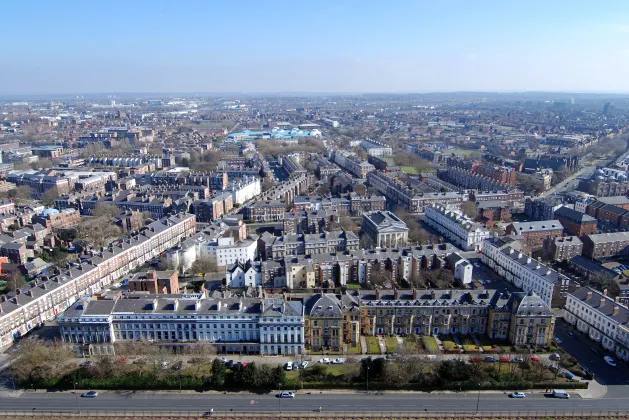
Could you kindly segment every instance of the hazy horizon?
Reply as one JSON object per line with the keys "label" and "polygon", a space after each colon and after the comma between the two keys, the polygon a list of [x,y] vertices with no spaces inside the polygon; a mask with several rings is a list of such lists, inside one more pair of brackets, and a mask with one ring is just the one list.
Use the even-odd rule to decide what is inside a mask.
{"label": "hazy horizon", "polygon": [[520,4],[489,1],[481,4],[462,1],[449,1],[437,4],[420,1],[376,2],[301,2],[275,1],[265,5],[247,0],[236,4],[189,0],[182,3],[114,0],[106,3],[67,1],[39,4],[36,8],[27,2],[11,1],[3,2],[5,18],[0,33],[5,42],[0,77],[0,95],[90,95],[102,93],[174,94],[270,94],[305,95],[448,93],[463,92],[486,93],[524,93],[528,92],[618,94],[629,93],[629,78],[624,74],[629,62],[629,3],[615,0],[602,5],[584,1],[531,1]]}

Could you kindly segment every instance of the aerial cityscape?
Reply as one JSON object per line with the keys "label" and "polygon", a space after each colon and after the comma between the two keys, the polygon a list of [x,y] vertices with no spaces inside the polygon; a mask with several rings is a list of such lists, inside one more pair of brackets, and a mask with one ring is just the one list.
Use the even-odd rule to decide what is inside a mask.
{"label": "aerial cityscape", "polygon": [[[627,5],[615,2],[615,15],[598,5],[544,4],[545,16],[530,5],[458,5],[450,20],[425,2],[399,2],[397,12],[374,3],[322,4],[330,19],[314,33],[322,18],[312,5],[272,2],[256,15],[259,4],[233,5],[189,1],[181,5],[113,2],[108,5],[44,4],[24,26],[29,35],[18,39],[20,19],[10,19],[0,32],[7,41],[0,92],[0,417],[301,418],[629,418],[629,113],[628,54],[609,53],[627,33]],[[486,30],[468,23],[481,18],[509,20]],[[25,13],[25,5],[8,1],[7,16]],[[436,37],[434,46],[423,43],[428,32]],[[592,39],[609,41],[599,51]]]}

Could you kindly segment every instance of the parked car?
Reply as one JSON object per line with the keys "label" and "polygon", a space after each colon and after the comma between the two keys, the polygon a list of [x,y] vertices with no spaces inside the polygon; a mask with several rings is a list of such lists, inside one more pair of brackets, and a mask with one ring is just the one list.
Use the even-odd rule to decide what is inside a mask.
{"label": "parked car", "polygon": [[345,359],[341,358],[339,358],[332,360],[331,363],[334,364],[343,364],[345,363]]}
{"label": "parked car", "polygon": [[561,375],[570,380],[574,379],[574,374],[570,373],[572,372],[566,371],[565,370],[561,372]]}
{"label": "parked car", "polygon": [[84,362],[79,365],[81,368],[85,368],[93,366],[93,363],[91,361],[88,361]]}
{"label": "parked car", "polygon": [[562,340],[559,338],[555,336],[556,337],[553,337],[555,341],[558,345],[561,345],[562,344]]}
{"label": "parked car", "polygon": [[491,363],[495,363],[497,361],[495,357],[491,356],[486,356],[484,360],[487,362]]}
{"label": "parked car", "polygon": [[82,394],[81,395],[82,398],[95,398],[98,396],[98,392],[94,391],[89,391]]}
{"label": "parked car", "polygon": [[537,356],[533,356],[528,359],[531,361],[535,361],[533,362],[541,363],[541,359]]}
{"label": "parked car", "polygon": [[304,369],[306,369],[308,367],[309,363],[308,361],[303,361],[301,364],[301,368]]}
{"label": "parked car", "polygon": [[554,353],[549,356],[549,359],[554,361],[558,361],[562,358],[561,357],[558,353]]}
{"label": "parked car", "polygon": [[293,363],[291,362],[287,362],[284,367],[286,371],[292,371],[293,369]]}
{"label": "parked car", "polygon": [[512,361],[513,360],[506,356],[501,356],[500,358],[500,362],[507,363],[511,363]]}
{"label": "parked car", "polygon": [[226,364],[227,368],[231,369],[234,365],[234,361],[232,360],[228,360]]}
{"label": "parked car", "polygon": [[182,361],[177,361],[172,365],[172,369],[177,371],[182,369],[183,363]]}
{"label": "parked car", "polygon": [[482,361],[483,360],[479,357],[473,357],[470,359],[471,363],[478,363]]}
{"label": "parked car", "polygon": [[513,392],[509,394],[509,397],[514,398],[525,398],[525,394],[521,392]]}
{"label": "parked car", "polygon": [[616,363],[614,359],[613,358],[609,356],[605,356],[604,359],[605,362],[609,365],[613,367],[616,367]]}
{"label": "parked car", "polygon": [[282,392],[279,394],[279,398],[295,398],[295,394],[292,392],[288,392],[284,391],[286,392]]}
{"label": "parked car", "polygon": [[330,364],[331,362],[329,358],[324,358],[320,360],[320,363],[325,364]]}
{"label": "parked car", "polygon": [[524,362],[524,359],[521,357],[514,357],[512,360],[513,363],[520,363]]}

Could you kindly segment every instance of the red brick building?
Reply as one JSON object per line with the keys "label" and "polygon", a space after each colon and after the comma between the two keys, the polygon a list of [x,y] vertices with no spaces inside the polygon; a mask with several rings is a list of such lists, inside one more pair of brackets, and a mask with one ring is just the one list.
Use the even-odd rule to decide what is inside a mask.
{"label": "red brick building", "polygon": [[506,222],[511,220],[510,206],[506,203],[502,201],[496,200],[491,200],[487,201],[477,202],[478,212],[478,217],[485,219],[489,221],[501,221]]}
{"label": "red brick building", "polygon": [[545,239],[560,237],[564,236],[564,229],[562,224],[557,220],[544,220],[546,221],[524,222],[515,222],[508,225],[506,229],[506,235],[520,235],[524,238],[527,245],[531,247],[541,247],[543,244]]}
{"label": "red brick building", "polygon": [[597,221],[594,217],[567,207],[562,207],[555,211],[554,218],[560,221],[568,235],[579,236],[595,233],[597,230]]}

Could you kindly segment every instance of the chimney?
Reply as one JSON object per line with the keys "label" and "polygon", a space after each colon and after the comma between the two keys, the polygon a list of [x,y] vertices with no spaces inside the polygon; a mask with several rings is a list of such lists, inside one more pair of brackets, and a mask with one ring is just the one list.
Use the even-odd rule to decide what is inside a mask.
{"label": "chimney", "polygon": [[587,292],[586,298],[587,300],[591,299],[593,294],[591,290]]}
{"label": "chimney", "polygon": [[601,306],[602,306],[606,303],[606,299],[605,298],[601,298],[600,305]]}
{"label": "chimney", "polygon": [[620,296],[617,296],[615,299],[616,304],[617,303],[620,303]]}
{"label": "chimney", "polygon": [[152,270],[146,273],[147,280],[148,279],[154,280],[157,279],[156,271]]}
{"label": "chimney", "polygon": [[177,311],[178,309],[179,304],[179,300],[177,297],[174,302],[174,311]]}
{"label": "chimney", "polygon": [[620,310],[620,306],[616,305],[615,305],[613,309],[613,311],[612,315],[616,315],[618,314]]}
{"label": "chimney", "polygon": [[608,290],[606,287],[603,291],[603,295],[606,296],[608,296]]}
{"label": "chimney", "polygon": [[413,289],[412,296],[415,301],[417,298],[417,296],[418,294],[416,289]]}
{"label": "chimney", "polygon": [[375,294],[376,299],[379,300],[380,298],[380,290],[378,289],[376,289]]}
{"label": "chimney", "polygon": [[394,294],[394,298],[396,301],[399,297],[399,293],[397,288],[395,288],[393,290]]}

